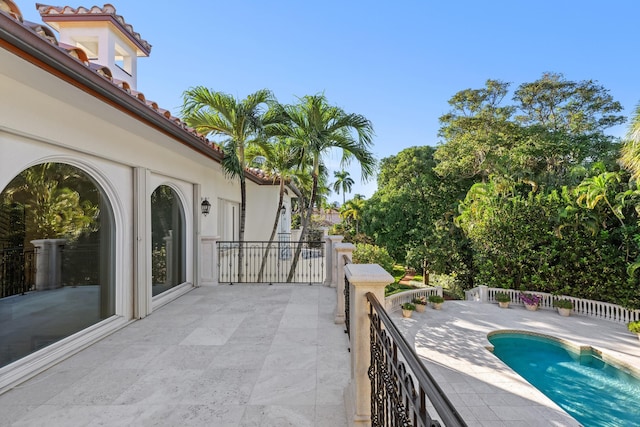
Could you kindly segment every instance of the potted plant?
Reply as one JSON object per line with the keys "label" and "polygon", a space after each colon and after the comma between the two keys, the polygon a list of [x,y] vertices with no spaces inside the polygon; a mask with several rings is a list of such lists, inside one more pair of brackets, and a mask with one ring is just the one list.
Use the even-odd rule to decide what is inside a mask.
{"label": "potted plant", "polygon": [[510,295],[506,292],[497,292],[495,295],[495,299],[498,303],[500,308],[508,308],[510,303],[511,299]]}
{"label": "potted plant", "polygon": [[429,295],[428,300],[431,304],[433,309],[440,310],[444,301],[444,297],[437,295]]}
{"label": "potted plant", "polygon": [[424,312],[426,307],[427,302],[425,297],[423,295],[422,297],[414,298],[412,302],[415,306],[417,312]]}
{"label": "potted plant", "polygon": [[416,308],[417,307],[413,304],[408,302],[401,305],[403,316],[403,317],[407,318],[411,318],[412,313]]}
{"label": "potted plant", "polygon": [[532,311],[536,311],[538,309],[540,301],[543,299],[540,295],[522,292],[520,295],[520,299],[524,304],[527,309],[528,310]]}
{"label": "potted plant", "polygon": [[629,323],[628,324],[628,330],[633,333],[637,334],[639,340],[640,338],[640,321],[633,321]]}
{"label": "potted plant", "polygon": [[553,305],[558,309],[558,313],[562,316],[566,317],[570,316],[571,312],[573,308],[573,304],[571,300],[562,298],[564,299],[558,299],[554,300]]}

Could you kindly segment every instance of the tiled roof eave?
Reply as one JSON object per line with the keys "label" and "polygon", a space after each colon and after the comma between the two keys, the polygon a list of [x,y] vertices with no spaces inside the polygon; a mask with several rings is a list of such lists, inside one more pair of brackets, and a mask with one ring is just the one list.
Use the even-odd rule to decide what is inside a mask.
{"label": "tiled roof eave", "polygon": [[[122,26],[122,24],[111,15],[107,14],[94,14],[90,15],[82,15],[82,21],[108,21],[120,29],[121,33],[125,35],[131,42],[135,44],[137,48],[147,56],[149,56],[151,51],[151,45],[144,40],[134,37],[127,29]],[[44,16],[42,20],[46,23],[53,22],[76,21],[79,19],[74,15],[69,16],[59,15],[54,16]]]}
{"label": "tiled roof eave", "polygon": [[33,32],[21,25],[16,25],[14,21],[5,14],[0,13],[0,46],[6,46],[11,51],[16,54],[48,71],[54,71],[56,75],[79,88],[108,101],[113,105],[169,135],[186,145],[214,160],[221,162],[223,156],[222,152],[209,147],[202,139],[178,126],[140,101],[108,81]]}
{"label": "tiled roof eave", "polygon": [[127,23],[123,16],[117,14],[114,6],[108,3],[102,7],[94,6],[89,8],[83,7],[74,8],[67,6],[62,7],[36,3],[36,8],[45,22],[76,21],[109,21],[114,25],[134,43],[147,56],[149,55],[152,47],[147,41],[143,39],[139,33],[134,30],[132,25]]}
{"label": "tiled roof eave", "polygon": [[[117,82],[113,83],[107,80],[80,62],[27,27],[18,23],[4,13],[0,13],[0,47],[4,47],[18,56],[51,73],[73,85],[169,136],[205,156],[221,164],[224,154],[220,148],[211,146],[211,142],[204,137],[189,129],[183,121],[171,116],[167,117],[166,112],[160,109],[154,110],[144,101],[118,86]],[[248,180],[259,185],[275,185],[272,180],[249,171],[245,175]]]}

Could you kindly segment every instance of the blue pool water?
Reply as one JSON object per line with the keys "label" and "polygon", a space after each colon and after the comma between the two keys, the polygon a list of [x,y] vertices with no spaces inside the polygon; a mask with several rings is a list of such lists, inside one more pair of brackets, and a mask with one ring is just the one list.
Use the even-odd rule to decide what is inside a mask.
{"label": "blue pool water", "polygon": [[603,361],[596,352],[589,350],[576,351],[556,340],[541,336],[518,333],[496,333],[489,336],[489,341],[493,344],[495,355],[586,427],[623,427],[640,426],[640,380],[629,373]]}

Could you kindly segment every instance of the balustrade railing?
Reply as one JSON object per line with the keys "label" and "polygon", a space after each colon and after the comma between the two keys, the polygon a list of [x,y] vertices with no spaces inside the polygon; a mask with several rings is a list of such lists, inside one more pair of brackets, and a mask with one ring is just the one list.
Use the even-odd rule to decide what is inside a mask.
{"label": "balustrade railing", "polygon": [[[615,304],[561,295],[554,295],[549,293],[539,292],[527,292],[528,293],[538,295],[542,298],[539,305],[540,308],[553,308],[553,302],[557,299],[565,299],[570,300],[573,304],[572,313],[585,316],[621,323],[625,323],[640,320],[640,310],[631,310]],[[492,303],[496,302],[495,295],[500,292],[507,293],[511,298],[511,304],[518,305],[524,305],[518,296],[522,293],[517,290],[509,289],[482,287],[477,287],[472,289],[465,291],[465,299],[471,301],[476,301]]]}
{"label": "balustrade railing", "polygon": [[415,290],[405,291],[395,294],[385,298],[385,308],[387,312],[392,313],[400,310],[403,303],[411,303],[414,299],[422,297],[428,298],[429,296],[434,295],[443,296],[443,288],[439,286],[437,287],[432,287],[420,288]]}
{"label": "balustrade railing", "polygon": [[[373,427],[394,426],[441,427],[438,417],[446,427],[467,426],[461,416],[446,396],[392,321],[386,311],[372,293],[368,293],[370,328],[371,361],[368,373],[371,384],[371,423]],[[437,413],[437,417],[432,416],[427,410],[428,400]]]}
{"label": "balustrade railing", "polygon": [[0,250],[0,298],[16,295],[23,294],[31,290],[35,289],[35,250],[26,250],[22,247],[6,248]]}
{"label": "balustrade railing", "polygon": [[288,280],[289,273],[292,265],[298,242],[284,241],[247,241],[243,242],[231,241],[219,241],[217,245],[218,275],[219,283],[296,283],[321,284],[325,279],[325,241],[309,241],[303,242],[298,261],[292,279]]}

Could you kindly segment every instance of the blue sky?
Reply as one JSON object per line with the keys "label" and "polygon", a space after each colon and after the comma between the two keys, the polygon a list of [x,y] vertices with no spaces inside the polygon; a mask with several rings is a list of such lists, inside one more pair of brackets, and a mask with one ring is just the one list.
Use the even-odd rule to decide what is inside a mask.
{"label": "blue sky", "polygon": [[[449,110],[447,101],[459,90],[482,87],[487,79],[497,79],[512,83],[513,89],[522,83],[534,81],[547,71],[563,73],[568,80],[596,80],[621,102],[628,117],[640,100],[640,80],[637,48],[640,41],[640,2],[636,0],[583,1],[565,0],[400,0],[396,1],[330,0],[321,1],[301,0],[165,1],[111,1],[116,9],[153,47],[150,57],[139,60],[138,89],[162,107],[177,113],[181,104],[183,90],[200,84],[241,98],[259,89],[271,89],[281,103],[294,103],[298,97],[324,92],[330,102],[348,112],[362,114],[373,122],[375,133],[373,151],[378,159],[394,155],[406,147],[438,144],[438,118]],[[362,185],[357,166],[349,169],[356,183],[348,198],[357,192],[370,198],[376,188],[375,179]],[[41,22],[34,3],[16,0],[26,19]],[[331,170],[339,170],[337,154],[325,159]],[[610,132],[618,136],[624,135],[627,127],[621,126]],[[71,7],[90,6],[94,3],[65,3]],[[330,199],[341,202],[343,197],[333,194]]]}

